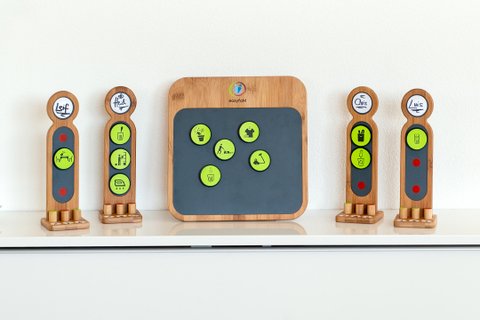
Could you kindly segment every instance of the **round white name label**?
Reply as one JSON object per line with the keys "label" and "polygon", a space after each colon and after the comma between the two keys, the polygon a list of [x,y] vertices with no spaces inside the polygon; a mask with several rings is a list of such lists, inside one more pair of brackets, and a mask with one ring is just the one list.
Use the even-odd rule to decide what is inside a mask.
{"label": "round white name label", "polygon": [[115,94],[111,98],[110,102],[110,106],[113,111],[118,114],[122,114],[127,113],[131,106],[131,100],[129,96],[125,93],[123,92],[119,92]]}
{"label": "round white name label", "polygon": [[75,106],[74,105],[71,99],[70,99],[66,97],[60,97],[54,102],[53,107],[53,112],[54,114],[57,118],[62,120],[67,119],[73,114]]}
{"label": "round white name label", "polygon": [[413,95],[408,99],[407,104],[407,110],[412,116],[416,117],[420,117],[424,115],[427,112],[428,108],[428,103],[424,96],[418,95]]}
{"label": "round white name label", "polygon": [[358,113],[360,114],[364,114],[368,113],[371,109],[373,104],[371,98],[367,93],[363,92],[359,92],[353,97],[352,102],[353,109]]}

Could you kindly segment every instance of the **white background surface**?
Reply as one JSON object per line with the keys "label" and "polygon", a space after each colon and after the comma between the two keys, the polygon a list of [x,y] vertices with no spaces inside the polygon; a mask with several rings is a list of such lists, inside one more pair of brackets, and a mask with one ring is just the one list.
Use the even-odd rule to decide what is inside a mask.
{"label": "white background surface", "polygon": [[0,278],[1,287],[0,318],[5,319],[91,320],[112,319],[119,320],[146,319],[217,319],[308,320],[312,319],[421,320],[478,319],[480,315],[478,308],[478,296],[480,259],[478,249],[398,249],[393,252],[388,249],[289,249],[209,250],[111,250],[46,251],[41,254],[37,251],[5,252],[0,254],[1,273]]}
{"label": "white background surface", "polygon": [[379,208],[397,208],[399,200],[399,137],[404,118],[400,109],[400,101],[405,92],[416,87],[427,89],[433,96],[436,106],[430,122],[435,132],[434,191],[434,208],[478,208],[478,182],[480,178],[478,129],[480,92],[480,37],[480,5],[474,1],[380,1],[295,1],[291,0],[197,1],[134,1],[104,0],[86,1],[60,0],[43,1],[9,0],[0,3],[0,80],[1,94],[0,117],[0,204],[3,210],[43,210],[45,201],[45,135],[51,123],[44,108],[49,96],[58,90],[65,89],[75,93],[81,104],[76,123],[81,135],[80,201],[82,210],[99,209],[102,204],[103,129],[108,117],[102,104],[108,90],[117,85],[127,85],[137,94],[138,106],[133,117],[138,129],[138,183],[137,202],[140,209],[161,209],[166,207],[167,92],[173,81],[184,76],[259,75],[295,75],[304,81],[308,91],[309,125],[309,173],[310,209],[340,208],[344,201],[345,128],[350,119],[344,102],[350,90],[359,85],[370,85],[379,95],[380,105],[376,118],[380,130],[379,185]]}
{"label": "white background surface", "polygon": [[393,221],[399,210],[386,211],[383,219],[375,224],[335,223],[335,217],[340,210],[309,210],[297,220],[288,221],[182,222],[174,218],[166,211],[143,211],[143,222],[138,224],[125,223],[115,224],[102,224],[98,219],[98,211],[84,211],[82,216],[90,222],[90,229],[63,231],[48,231],[40,225],[39,221],[44,215],[42,211],[30,212],[3,212],[0,216],[0,249],[39,248],[130,248],[134,247],[155,248],[199,248],[286,247],[341,247],[388,246],[395,248],[410,246],[480,246],[480,217],[479,210],[464,210],[436,210],[440,221],[435,229],[394,228]]}

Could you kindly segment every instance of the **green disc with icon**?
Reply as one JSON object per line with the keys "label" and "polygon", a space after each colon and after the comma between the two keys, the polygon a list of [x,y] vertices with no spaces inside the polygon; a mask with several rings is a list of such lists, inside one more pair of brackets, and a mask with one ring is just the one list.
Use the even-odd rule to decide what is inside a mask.
{"label": "green disc with icon", "polygon": [[407,143],[410,148],[414,150],[420,150],[424,148],[427,143],[428,139],[427,134],[422,129],[416,128],[411,130],[410,130],[407,135]]}
{"label": "green disc with icon", "polygon": [[70,168],[74,163],[75,158],[74,155],[73,151],[67,148],[60,148],[55,152],[53,161],[56,167],[61,170],[65,170]]}
{"label": "green disc with icon", "polygon": [[191,129],[190,136],[192,142],[197,145],[204,145],[208,143],[210,141],[211,137],[211,131],[210,129],[207,125],[199,123],[201,124],[197,124]]}
{"label": "green disc with icon", "polygon": [[123,149],[116,149],[111,153],[110,158],[110,163],[112,167],[118,170],[122,170],[126,168],[130,165],[131,157],[130,159],[130,154],[127,150]]}
{"label": "green disc with icon", "polygon": [[258,125],[254,122],[251,121],[247,121],[242,123],[240,127],[238,132],[239,136],[244,142],[251,143],[257,140],[260,134],[260,131]]}
{"label": "green disc with icon", "polygon": [[371,156],[368,150],[367,150],[363,148],[356,148],[351,154],[351,162],[354,167],[361,170],[367,168],[369,165],[371,161]]}
{"label": "green disc with icon", "polygon": [[116,195],[122,195],[126,194],[129,190],[130,186],[130,179],[124,174],[116,174],[111,177],[110,182],[110,191]]}
{"label": "green disc with icon", "polygon": [[228,160],[232,158],[234,156],[235,152],[235,146],[233,142],[231,140],[227,139],[221,139],[215,144],[214,148],[214,152],[216,157],[221,160]]}
{"label": "green disc with icon", "polygon": [[368,127],[367,127],[363,125],[357,125],[352,129],[351,134],[351,139],[354,144],[361,147],[366,145],[370,142],[371,138],[371,132]]}
{"label": "green disc with icon", "polygon": [[200,174],[200,179],[203,185],[210,187],[216,186],[220,181],[221,179],[221,172],[218,167],[217,167],[213,165],[207,165],[201,169]]}
{"label": "green disc with icon", "polygon": [[130,140],[130,136],[131,134],[130,129],[126,124],[122,123],[117,123],[111,128],[110,133],[110,138],[112,142],[118,145],[121,145],[126,143]]}
{"label": "green disc with icon", "polygon": [[268,152],[264,150],[255,150],[250,156],[249,161],[251,168],[255,170],[255,171],[262,172],[268,169],[270,165],[271,161],[271,160],[270,156]]}

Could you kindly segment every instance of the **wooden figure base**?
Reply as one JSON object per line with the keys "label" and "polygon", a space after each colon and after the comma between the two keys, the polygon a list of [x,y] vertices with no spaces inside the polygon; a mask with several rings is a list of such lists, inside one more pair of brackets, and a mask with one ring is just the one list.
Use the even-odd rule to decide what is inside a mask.
{"label": "wooden figure base", "polygon": [[88,229],[90,225],[88,221],[82,218],[76,221],[69,221],[61,222],[63,221],[51,222],[46,219],[47,218],[42,218],[41,221],[42,226],[51,231],[60,231],[71,230]]}
{"label": "wooden figure base", "polygon": [[136,213],[132,214],[124,213],[126,214],[117,214],[105,215],[103,210],[100,210],[99,214],[99,218],[102,223],[107,224],[128,223],[138,223],[142,222],[143,217],[142,216],[138,210],[136,210]]}
{"label": "wooden figure base", "polygon": [[414,218],[401,219],[399,214],[397,214],[394,221],[394,225],[395,227],[404,228],[435,228],[437,223],[437,216],[435,215],[432,216],[432,219],[412,219]]}
{"label": "wooden figure base", "polygon": [[378,211],[374,214],[376,215],[360,214],[362,215],[354,214],[345,214],[343,210],[342,212],[337,215],[336,218],[336,222],[345,223],[369,224],[374,224],[381,220],[384,216],[384,215],[383,211]]}

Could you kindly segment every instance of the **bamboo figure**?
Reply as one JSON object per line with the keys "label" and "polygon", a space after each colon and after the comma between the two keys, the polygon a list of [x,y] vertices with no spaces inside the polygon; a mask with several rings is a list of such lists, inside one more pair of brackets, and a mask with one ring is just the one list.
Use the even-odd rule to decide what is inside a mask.
{"label": "bamboo figure", "polygon": [[400,207],[399,213],[394,220],[394,227],[435,228],[437,221],[437,217],[433,213],[432,204],[433,148],[434,140],[433,131],[427,120],[432,113],[434,108],[434,103],[432,98],[429,93],[421,89],[413,89],[406,93],[402,100],[402,112],[408,120],[402,128],[401,137]]}
{"label": "bamboo figure", "polygon": [[374,91],[367,87],[362,86],[356,88],[351,91],[347,99],[347,108],[353,117],[347,128],[347,137],[346,188],[346,202],[343,211],[336,216],[336,221],[339,222],[369,224],[375,223],[382,219],[384,215],[382,211],[377,211],[377,176],[378,130],[376,125],[372,118],[378,108],[378,98]]}
{"label": "bamboo figure", "polygon": [[77,99],[72,93],[65,91],[60,91],[51,96],[47,104],[47,112],[53,123],[47,134],[47,162],[46,217],[41,219],[41,224],[47,229],[52,231],[85,229],[89,228],[89,222],[81,217],[81,211],[79,208],[79,143],[78,132],[73,122],[79,111],[79,104]]}

